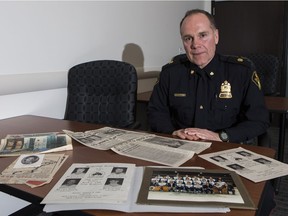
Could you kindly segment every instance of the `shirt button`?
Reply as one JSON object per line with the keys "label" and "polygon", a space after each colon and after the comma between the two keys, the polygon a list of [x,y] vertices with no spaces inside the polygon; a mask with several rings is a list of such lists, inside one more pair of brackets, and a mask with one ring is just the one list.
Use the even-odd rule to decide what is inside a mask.
{"label": "shirt button", "polygon": [[201,104],[199,108],[201,109],[205,109],[204,108]]}
{"label": "shirt button", "polygon": [[191,70],[190,74],[191,73],[192,76],[195,72],[194,70]]}
{"label": "shirt button", "polygon": [[211,70],[210,75],[213,76],[214,74],[213,70],[212,72]]}

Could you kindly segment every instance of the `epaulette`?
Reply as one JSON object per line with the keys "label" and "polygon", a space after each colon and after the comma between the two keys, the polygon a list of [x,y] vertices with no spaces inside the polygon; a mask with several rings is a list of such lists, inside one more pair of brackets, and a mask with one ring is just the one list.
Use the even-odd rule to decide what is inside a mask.
{"label": "epaulette", "polygon": [[185,62],[189,61],[186,54],[180,54],[178,55],[173,57],[172,60],[172,61],[181,63],[185,63]]}
{"label": "epaulette", "polygon": [[173,66],[180,64],[183,64],[190,61],[188,59],[186,55],[187,54],[181,54],[179,55],[178,55],[172,58],[170,62],[163,66],[163,68],[165,68]]}
{"label": "epaulette", "polygon": [[162,70],[168,68],[169,67],[171,67],[177,64],[172,60],[168,63],[166,64],[162,67]]}
{"label": "epaulette", "polygon": [[250,68],[254,65],[253,64],[248,58],[241,56],[240,56],[225,55],[220,57],[222,61],[228,62],[234,64],[239,64]]}

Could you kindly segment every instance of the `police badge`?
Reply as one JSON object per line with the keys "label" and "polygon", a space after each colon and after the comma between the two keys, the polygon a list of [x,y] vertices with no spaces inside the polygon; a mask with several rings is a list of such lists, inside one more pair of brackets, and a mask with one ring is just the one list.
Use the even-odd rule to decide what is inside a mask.
{"label": "police badge", "polygon": [[219,96],[219,98],[232,98],[231,90],[231,86],[230,83],[227,82],[229,81],[225,80],[221,85],[221,90]]}

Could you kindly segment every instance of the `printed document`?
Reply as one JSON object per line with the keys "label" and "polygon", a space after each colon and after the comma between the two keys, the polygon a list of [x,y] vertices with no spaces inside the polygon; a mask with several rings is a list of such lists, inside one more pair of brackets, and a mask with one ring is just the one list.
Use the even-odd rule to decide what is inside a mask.
{"label": "printed document", "polygon": [[54,132],[45,133],[23,134],[11,134],[6,136],[5,139],[1,139],[0,150],[0,156],[17,156],[23,154],[37,153],[38,152],[44,153],[48,153],[60,151],[71,150],[73,149],[72,145],[72,141],[70,137],[64,133]]}
{"label": "printed document", "polygon": [[61,154],[56,154],[41,154],[21,155],[3,171],[0,175],[0,184],[25,184],[33,188],[41,186],[50,182],[55,174],[63,164],[68,157],[67,155]]}
{"label": "printed document", "polygon": [[96,203],[120,203],[127,202],[129,190],[132,185],[135,169],[135,164],[107,163],[77,164],[71,164],[71,166],[44,199],[41,203]]}
{"label": "printed document", "polygon": [[150,161],[161,164],[175,167],[179,166],[192,158],[195,153],[198,154],[211,146],[211,142],[200,142],[177,139],[159,136],[153,134],[136,132],[132,131],[113,128],[107,127],[83,132],[75,132],[64,130],[69,136],[86,146],[100,150],[106,150],[110,149],[121,155],[128,156],[134,158]]}
{"label": "printed document", "polygon": [[238,174],[256,183],[267,180],[277,178],[283,176],[288,175],[288,165],[268,157],[253,152],[240,147],[236,148],[212,153],[208,154],[200,155],[198,156],[208,161],[226,169],[234,171]]}
{"label": "printed document", "polygon": [[190,206],[183,206],[185,207],[166,205],[140,205],[136,203],[143,177],[143,167],[136,167],[135,164],[115,163],[90,163],[86,164],[72,164],[71,166],[42,201],[41,204],[46,204],[43,211],[50,212],[68,210],[99,209],[114,210],[126,212],[201,212],[210,213],[219,212],[223,213],[231,211],[230,209],[225,207],[205,206],[206,207]]}

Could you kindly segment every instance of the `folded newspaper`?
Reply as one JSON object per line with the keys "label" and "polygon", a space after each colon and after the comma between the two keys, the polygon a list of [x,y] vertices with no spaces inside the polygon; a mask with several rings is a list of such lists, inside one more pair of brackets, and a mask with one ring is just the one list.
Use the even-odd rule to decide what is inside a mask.
{"label": "folded newspaper", "polygon": [[69,136],[62,132],[48,132],[50,133],[45,133],[23,134],[18,134],[6,135],[5,139],[1,139],[0,152],[0,157],[7,156],[17,156],[23,154],[28,154],[40,152],[43,153],[57,152],[60,151],[71,150],[73,149],[72,145],[72,141]]}
{"label": "folded newspaper", "polygon": [[84,145],[99,150],[108,150],[110,149],[118,154],[134,158],[150,161],[161,164],[176,167],[181,165],[193,157],[194,153],[198,154],[211,146],[211,142],[200,142],[177,139],[159,136],[153,134],[137,132],[109,127],[104,127],[99,129],[82,132],[74,132],[66,130],[63,130],[65,133]]}

